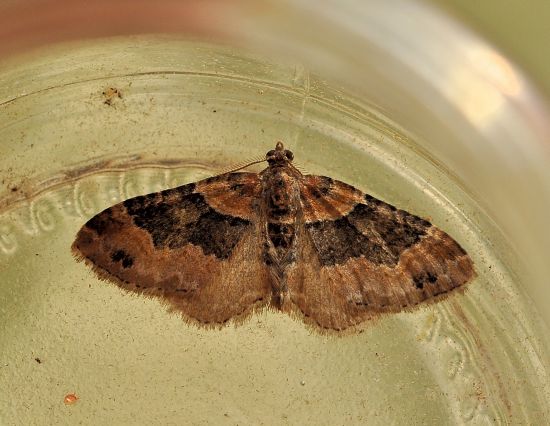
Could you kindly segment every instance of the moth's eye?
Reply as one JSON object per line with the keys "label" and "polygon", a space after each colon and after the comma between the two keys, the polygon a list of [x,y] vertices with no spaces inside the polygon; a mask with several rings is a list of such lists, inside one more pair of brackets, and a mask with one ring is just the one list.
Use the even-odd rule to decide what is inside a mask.
{"label": "moth's eye", "polygon": [[294,157],[292,152],[288,150],[287,151],[286,149],[285,154],[288,160],[292,161]]}
{"label": "moth's eye", "polygon": [[273,156],[275,154],[275,150],[271,150],[267,152],[266,157],[267,158]]}

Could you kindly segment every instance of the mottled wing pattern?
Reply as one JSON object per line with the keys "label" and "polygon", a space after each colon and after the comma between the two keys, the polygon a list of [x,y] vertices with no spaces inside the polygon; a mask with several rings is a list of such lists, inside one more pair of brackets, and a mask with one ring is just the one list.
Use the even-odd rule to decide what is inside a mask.
{"label": "mottled wing pattern", "polygon": [[425,220],[362,193],[354,187],[327,177],[306,175],[300,196],[303,208],[302,246],[295,267],[289,272],[288,285],[292,301],[311,322],[325,329],[342,330],[384,312],[394,312],[412,307],[423,301],[438,299],[469,281],[475,274],[471,260],[459,244],[448,235]]}
{"label": "mottled wing pattern", "polygon": [[249,313],[253,307],[267,303],[271,289],[267,272],[259,248],[262,242],[254,206],[261,191],[258,175],[254,173],[228,173],[192,184],[129,199],[103,211],[88,221],[80,230],[72,248],[76,256],[87,261],[101,278],[112,281],[125,290],[160,298],[169,305],[172,310],[180,312],[187,318],[205,324],[221,324],[232,318]]}

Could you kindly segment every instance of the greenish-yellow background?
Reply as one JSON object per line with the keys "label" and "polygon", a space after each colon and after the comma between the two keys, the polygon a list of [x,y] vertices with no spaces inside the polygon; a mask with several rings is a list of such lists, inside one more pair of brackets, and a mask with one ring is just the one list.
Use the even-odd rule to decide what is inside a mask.
{"label": "greenish-yellow background", "polygon": [[548,49],[550,42],[550,1],[544,0],[529,0],[525,1],[511,0],[485,0],[481,1],[459,0],[429,0],[427,1],[437,5],[476,31],[494,44],[530,76],[533,81],[545,93],[546,97],[550,97],[550,55]]}

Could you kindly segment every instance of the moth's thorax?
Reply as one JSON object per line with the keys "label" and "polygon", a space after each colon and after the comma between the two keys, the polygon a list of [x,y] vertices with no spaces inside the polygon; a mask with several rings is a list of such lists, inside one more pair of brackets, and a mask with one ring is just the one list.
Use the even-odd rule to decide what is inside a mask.
{"label": "moth's thorax", "polygon": [[292,223],[295,219],[299,201],[299,184],[297,176],[288,167],[271,167],[266,170],[262,176],[262,197],[264,204],[268,222]]}
{"label": "moth's thorax", "polygon": [[290,252],[294,245],[297,227],[296,223],[300,208],[300,190],[299,186],[301,175],[293,167],[283,165],[279,166],[271,166],[263,172],[261,177],[262,185],[262,202],[265,220],[266,231],[269,247],[268,251],[271,262],[281,265],[290,260]]}

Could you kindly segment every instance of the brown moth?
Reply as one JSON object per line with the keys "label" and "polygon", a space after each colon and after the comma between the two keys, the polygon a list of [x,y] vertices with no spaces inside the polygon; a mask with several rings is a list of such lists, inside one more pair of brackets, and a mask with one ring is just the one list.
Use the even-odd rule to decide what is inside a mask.
{"label": "brown moth", "polygon": [[424,301],[438,300],[467,283],[476,275],[470,258],[456,241],[429,222],[372,197],[345,183],[324,176],[304,175],[292,165],[293,154],[279,142],[266,156],[268,167],[260,173],[230,172],[175,188],[129,199],[113,206],[96,215],[81,228],[72,247],[77,258],[85,260],[101,278],[112,282],[127,291],[158,298],[189,321],[204,325],[221,325],[233,318],[242,318],[259,308],[268,307],[299,316],[316,329],[341,331],[387,312],[396,312],[413,307]]}

